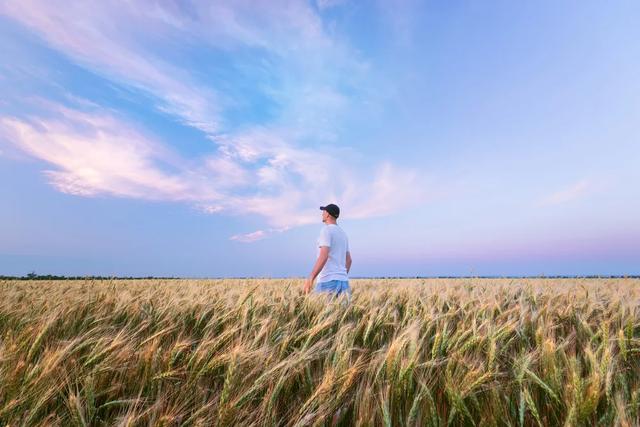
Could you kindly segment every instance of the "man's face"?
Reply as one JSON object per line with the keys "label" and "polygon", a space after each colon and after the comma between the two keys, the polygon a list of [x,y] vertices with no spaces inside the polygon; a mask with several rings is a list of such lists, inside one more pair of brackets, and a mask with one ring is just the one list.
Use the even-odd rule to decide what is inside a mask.
{"label": "man's face", "polygon": [[322,222],[325,223],[326,223],[327,219],[329,215],[327,211],[325,210],[320,211],[322,212]]}

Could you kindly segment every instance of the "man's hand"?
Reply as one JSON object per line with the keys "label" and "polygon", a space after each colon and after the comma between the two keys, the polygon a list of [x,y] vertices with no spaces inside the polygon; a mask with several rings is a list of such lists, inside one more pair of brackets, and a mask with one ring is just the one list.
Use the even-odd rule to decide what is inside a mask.
{"label": "man's hand", "polygon": [[329,246],[320,246],[319,256],[318,257],[311,273],[306,280],[303,289],[305,294],[308,294],[311,290],[313,286],[313,282],[323,268],[327,261],[329,256]]}
{"label": "man's hand", "polygon": [[311,290],[313,285],[313,281],[309,278],[308,277],[305,281],[304,287],[303,290],[305,294],[308,294]]}

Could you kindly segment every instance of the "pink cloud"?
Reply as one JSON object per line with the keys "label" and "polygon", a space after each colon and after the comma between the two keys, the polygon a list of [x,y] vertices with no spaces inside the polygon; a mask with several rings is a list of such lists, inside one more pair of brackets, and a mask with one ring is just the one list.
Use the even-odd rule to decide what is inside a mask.
{"label": "pink cloud", "polygon": [[544,206],[561,204],[575,200],[583,197],[593,190],[593,186],[591,182],[585,179],[583,179],[575,183],[570,186],[557,191],[551,194],[540,201],[540,205]]}
{"label": "pink cloud", "polygon": [[300,86],[286,84],[282,89],[266,88],[272,97],[281,98],[281,104],[286,106],[284,122],[292,118],[309,126],[322,115],[328,115],[338,104],[344,104],[344,97],[333,88],[331,79],[345,67],[359,67],[350,49],[324,31],[322,19],[307,2],[276,2],[226,1],[186,4],[168,2],[144,3],[111,1],[89,2],[70,0],[61,9],[58,4],[42,0],[8,0],[0,3],[0,13],[20,23],[36,33],[48,44],[81,65],[116,82],[145,91],[157,99],[157,108],[216,138],[224,127],[223,110],[240,102],[234,95],[221,93],[216,83],[193,73],[189,68],[165,59],[175,46],[197,43],[224,50],[246,47],[257,47],[273,53],[288,66],[275,71],[284,74],[289,67],[308,77]]}
{"label": "pink cloud", "polygon": [[346,0],[316,0],[316,3],[319,9],[322,10],[328,9],[339,6],[344,3],[345,3]]}
{"label": "pink cloud", "polygon": [[[352,99],[340,90],[346,86],[361,87],[369,68],[349,46],[331,35],[313,5],[305,2],[273,2],[229,1],[188,4],[171,2],[145,3],[104,1],[97,4],[71,0],[64,7],[42,0],[8,0],[0,3],[0,13],[24,25],[74,62],[121,85],[145,92],[156,100],[156,108],[168,113],[184,124],[201,130],[217,145],[218,151],[195,160],[187,160],[122,118],[78,98],[68,99],[78,110],[48,105],[45,116],[0,117],[0,132],[18,148],[50,165],[44,175],[57,190],[80,196],[105,195],[189,203],[204,213],[251,214],[263,217],[270,228],[232,239],[249,242],[292,227],[317,222],[317,203],[337,202],[354,218],[388,214],[424,200],[424,186],[418,173],[389,164],[375,165],[357,163],[358,156],[347,147],[338,147],[336,123],[353,108]],[[173,46],[197,44],[226,51],[249,46],[267,51],[274,60],[261,65],[280,77],[282,85],[258,88],[283,108],[275,119],[262,127],[244,123],[236,129],[228,129],[223,116],[227,108],[243,102],[203,76],[176,62],[169,62]],[[314,148],[300,146],[302,142],[314,142]],[[316,145],[328,141],[334,144],[324,147]]]}
{"label": "pink cloud", "polygon": [[247,243],[252,242],[263,239],[266,237],[267,233],[263,230],[260,230],[250,233],[235,235],[230,238],[230,240],[234,240]]}
{"label": "pink cloud", "polygon": [[145,35],[157,30],[161,33],[167,33],[160,20],[154,18],[153,7],[139,7],[133,3],[105,2],[92,3],[76,1],[66,2],[64,9],[54,3],[37,0],[5,1],[0,6],[0,13],[12,18],[34,31],[53,47],[59,50],[87,68],[116,81],[146,91],[161,100],[157,108],[179,117],[187,124],[209,133],[215,132],[220,126],[220,109],[216,102],[217,96],[214,90],[199,83],[186,71],[166,62],[144,45]]}
{"label": "pink cloud", "polygon": [[[232,237],[232,241],[251,242],[294,227],[317,222],[317,205],[329,201],[340,203],[347,217],[358,218],[389,214],[424,201],[424,189],[417,174],[411,171],[402,171],[387,162],[378,166],[372,175],[365,171],[357,172],[349,156],[341,157],[341,152],[327,153],[312,149],[297,147],[286,141],[286,136],[270,128],[238,136],[238,146],[231,142],[216,155],[212,154],[193,161],[188,161],[151,136],[147,135],[125,120],[97,107],[88,112],[44,102],[40,106],[47,110],[47,114],[26,118],[0,117],[0,135],[24,152],[51,165],[44,173],[51,184],[59,191],[85,197],[101,195],[189,203],[204,213],[253,214],[264,217],[270,228]],[[255,162],[267,159],[266,165],[255,168]]]}
{"label": "pink cloud", "polygon": [[29,121],[7,118],[0,119],[0,125],[5,135],[27,153],[56,166],[58,170],[46,172],[52,184],[61,191],[79,195],[92,195],[103,193],[119,196],[160,200],[165,199],[178,200],[183,197],[186,185],[180,178],[162,172],[152,164],[153,144],[143,136],[126,127],[122,127],[110,117],[91,115],[70,110],[63,110],[62,116],[55,119],[33,119]]}
{"label": "pink cloud", "polygon": [[254,232],[243,234],[239,234],[231,236],[229,240],[234,240],[240,242],[246,243],[250,243],[267,238],[268,237],[275,233],[280,233],[286,231],[291,227],[282,227],[280,228],[271,228],[264,230],[258,230]]}

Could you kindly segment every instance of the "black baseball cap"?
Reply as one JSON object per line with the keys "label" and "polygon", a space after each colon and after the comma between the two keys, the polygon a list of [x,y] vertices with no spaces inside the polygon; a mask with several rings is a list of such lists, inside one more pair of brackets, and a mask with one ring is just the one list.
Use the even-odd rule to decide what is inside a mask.
{"label": "black baseball cap", "polygon": [[328,212],[329,214],[335,218],[339,218],[340,210],[338,206],[334,204],[329,204],[325,206],[320,206],[320,210],[324,210]]}

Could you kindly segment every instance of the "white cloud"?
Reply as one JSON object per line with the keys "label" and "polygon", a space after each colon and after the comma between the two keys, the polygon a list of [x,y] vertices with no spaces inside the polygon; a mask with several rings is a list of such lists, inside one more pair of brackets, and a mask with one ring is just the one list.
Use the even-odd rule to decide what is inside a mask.
{"label": "white cloud", "polygon": [[557,191],[542,199],[539,204],[542,206],[555,205],[573,201],[583,197],[589,193],[593,188],[593,186],[589,180],[584,179],[575,183],[570,186]]}
{"label": "white cloud", "polygon": [[416,20],[420,4],[414,0],[396,0],[392,1],[378,0],[377,5],[382,18],[382,22],[386,25],[390,38],[397,43],[408,47],[412,45],[413,41],[413,35],[417,22]]}
{"label": "white cloud", "polygon": [[[391,213],[422,200],[425,192],[417,172],[400,169],[390,164],[374,165],[364,163],[350,148],[337,146],[340,124],[364,99],[369,66],[345,43],[326,32],[321,16],[308,2],[261,2],[245,1],[145,3],[106,1],[95,3],[68,1],[64,7],[42,0],[8,0],[0,3],[0,13],[24,25],[78,64],[122,86],[150,94],[156,101],[156,108],[201,131],[217,145],[217,150],[198,159],[185,159],[120,116],[72,94],[64,94],[77,109],[48,105],[43,113],[0,118],[0,132],[23,151],[48,163],[52,169],[45,172],[50,183],[60,191],[81,196],[107,195],[189,203],[204,213],[254,214],[263,217],[270,228],[232,238],[238,241],[253,241],[287,228],[317,222],[317,204],[332,201],[342,206],[346,215],[357,218]],[[198,53],[213,50],[226,54],[249,48],[253,59],[225,65],[279,109],[269,123],[228,123],[224,117],[229,108],[242,109],[247,100],[234,91],[233,85],[180,60],[191,49]],[[335,1],[324,2],[318,6],[329,6]]]}
{"label": "white cloud", "polygon": [[144,4],[113,2],[89,2],[75,1],[65,2],[65,8],[51,2],[36,0],[5,1],[0,6],[0,13],[8,16],[36,32],[53,47],[63,52],[83,66],[116,81],[148,92],[159,100],[158,108],[178,117],[187,124],[209,133],[215,132],[220,126],[220,112],[216,100],[217,96],[214,90],[199,83],[187,72],[163,60],[160,54],[145,46],[146,34],[151,34],[157,29],[166,35],[167,29],[162,32],[161,23],[153,18],[154,8]]}
{"label": "white cloud", "polygon": [[267,233],[263,230],[260,230],[250,233],[235,235],[230,238],[230,240],[234,240],[247,243],[252,242],[263,239],[266,237]]}
{"label": "white cloud", "polygon": [[254,232],[243,234],[239,234],[231,236],[229,240],[234,240],[240,242],[247,243],[251,243],[260,240],[264,239],[275,233],[283,232],[289,229],[291,227],[282,227],[280,228],[271,228],[264,230],[258,230]]}
{"label": "white cloud", "polygon": [[[82,111],[43,102],[48,109],[47,114],[26,118],[0,117],[0,136],[28,154],[45,162],[52,168],[44,171],[50,183],[59,191],[85,197],[100,195],[189,203],[204,213],[253,214],[264,217],[270,228],[243,235],[232,236],[232,240],[251,242],[294,227],[317,222],[317,205],[329,202],[339,203],[348,218],[362,218],[388,214],[424,201],[425,191],[418,175],[411,171],[402,171],[387,162],[380,165],[373,174],[356,171],[349,159],[308,148],[297,148],[285,142],[276,131],[263,129],[259,132],[239,136],[241,143],[228,146],[235,149],[205,156],[196,161],[187,161],[155,139],[145,134],[125,120],[103,110]],[[255,167],[255,162],[267,159],[263,166]]]}
{"label": "white cloud", "polygon": [[45,172],[52,185],[62,192],[78,195],[88,196],[100,194],[154,200],[186,201],[193,200],[216,200],[221,196],[214,188],[198,185],[198,181],[184,173],[167,172],[158,166],[162,163],[170,164],[177,162],[162,146],[129,125],[105,113],[87,113],[61,107],[52,112],[56,116],[47,118],[32,118],[28,120],[6,117],[0,118],[0,131],[5,138],[30,155],[46,162],[56,168]]}
{"label": "white cloud", "polygon": [[344,0],[316,0],[316,4],[319,9],[322,10],[329,9],[338,6],[342,5],[346,1]]}
{"label": "white cloud", "polygon": [[224,83],[193,71],[189,65],[179,65],[185,48],[208,47],[226,51],[248,47],[261,49],[274,60],[261,63],[269,72],[282,76],[282,86],[265,89],[284,106],[283,121],[294,119],[302,126],[333,118],[332,112],[338,104],[343,104],[344,98],[335,88],[336,78],[347,68],[354,74],[360,66],[349,49],[325,33],[321,18],[307,2],[289,2],[218,1],[214,3],[192,2],[177,3],[160,1],[153,4],[104,0],[100,2],[68,1],[63,9],[56,3],[43,0],[8,0],[0,3],[0,13],[22,24],[36,33],[51,46],[81,65],[116,82],[145,91],[158,99],[157,108],[214,137],[224,128],[224,109],[241,102],[235,93],[222,93],[220,88]]}

